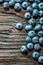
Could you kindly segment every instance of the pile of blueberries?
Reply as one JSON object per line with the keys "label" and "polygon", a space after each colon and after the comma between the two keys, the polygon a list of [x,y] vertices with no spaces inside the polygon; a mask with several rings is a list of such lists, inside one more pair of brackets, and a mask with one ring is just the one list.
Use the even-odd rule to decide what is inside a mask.
{"label": "pile of blueberries", "polygon": [[[25,29],[28,34],[28,36],[26,38],[27,45],[23,45],[21,48],[21,53],[27,55],[28,53],[28,51],[32,51],[33,49],[36,50],[32,53],[32,57],[37,60],[38,60],[39,63],[43,63],[43,56],[40,56],[40,53],[39,53],[41,49],[42,46],[43,48],[43,0],[0,0],[0,3],[3,3],[3,7],[5,10],[9,10],[9,6],[10,8],[14,8],[15,11],[21,11],[21,9],[24,9],[26,11],[24,17],[27,21],[28,19],[28,23],[25,27]],[[23,29],[23,24],[19,22],[19,23],[16,24],[16,29],[21,30]]]}

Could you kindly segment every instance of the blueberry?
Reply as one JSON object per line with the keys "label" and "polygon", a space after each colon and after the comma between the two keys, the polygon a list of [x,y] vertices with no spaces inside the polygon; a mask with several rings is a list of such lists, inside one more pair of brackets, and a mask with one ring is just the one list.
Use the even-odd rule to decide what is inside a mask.
{"label": "blueberry", "polygon": [[13,8],[14,8],[15,2],[14,0],[10,0],[9,2],[9,6]]}
{"label": "blueberry", "polygon": [[35,30],[34,32],[33,30],[28,32],[28,36],[32,38],[35,36],[36,36]]}
{"label": "blueberry", "polygon": [[35,0],[35,2],[39,4],[41,0]]}
{"label": "blueberry", "polygon": [[31,18],[31,14],[28,12],[26,12],[24,16],[26,18],[24,19],[28,19],[27,20]]}
{"label": "blueberry", "polygon": [[32,56],[34,59],[38,59],[40,55],[39,52],[35,52],[37,51],[33,52]]}
{"label": "blueberry", "polygon": [[32,13],[33,12],[33,8],[30,6],[28,6],[26,10],[28,12]]}
{"label": "blueberry", "polygon": [[37,24],[34,28],[35,31],[40,31],[42,28],[43,27],[39,24]]}
{"label": "blueberry", "polygon": [[5,10],[8,10],[9,8],[9,3],[8,2],[4,2],[3,6]]}
{"label": "blueberry", "polygon": [[39,16],[42,17],[43,15],[43,11],[41,9],[39,12]]}
{"label": "blueberry", "polygon": [[34,43],[38,43],[39,42],[39,38],[36,36],[32,38],[32,42]]}
{"label": "blueberry", "polygon": [[37,18],[39,14],[39,13],[38,9],[34,9],[32,14],[34,18]]}
{"label": "blueberry", "polygon": [[39,40],[39,42],[42,46],[43,44],[43,37],[40,37]]}
{"label": "blueberry", "polygon": [[21,5],[18,3],[17,2],[14,6],[14,8],[16,11],[20,11],[21,9]]}
{"label": "blueberry", "polygon": [[43,31],[42,30],[38,32],[38,36],[41,37],[43,37]]}
{"label": "blueberry", "polygon": [[41,49],[41,48],[40,44],[36,44],[35,43],[34,48],[36,51],[40,51]]}
{"label": "blueberry", "polygon": [[26,25],[25,28],[26,31],[29,31],[33,29],[32,25]]}
{"label": "blueberry", "polygon": [[33,0],[28,0],[31,2],[29,3],[33,3],[35,1]]}
{"label": "blueberry", "polygon": [[22,46],[21,49],[21,53],[24,54],[28,54],[28,50],[26,46]]}
{"label": "blueberry", "polygon": [[29,43],[31,42],[31,38],[27,36],[26,38],[26,42]]}
{"label": "blueberry", "polygon": [[37,3],[33,3],[32,6],[33,9],[38,9],[38,4]]}
{"label": "blueberry", "polygon": [[4,0],[0,0],[0,3],[3,3]]}
{"label": "blueberry", "polygon": [[5,2],[9,2],[9,0],[4,0]]}
{"label": "blueberry", "polygon": [[42,26],[43,24],[43,18],[42,16],[39,20],[39,22]]}
{"label": "blueberry", "polygon": [[16,3],[22,3],[22,0],[15,0]]}
{"label": "blueberry", "polygon": [[16,25],[16,29],[21,30],[23,29],[23,27],[22,23],[17,23]]}
{"label": "blueberry", "polygon": [[31,19],[27,22],[31,25],[35,26],[36,22],[35,19],[31,18],[33,19]]}
{"label": "blueberry", "polygon": [[43,10],[43,2],[40,2],[42,3],[38,3],[40,4],[38,5],[40,10]]}
{"label": "blueberry", "polygon": [[23,2],[22,5],[23,9],[27,9],[27,8],[29,4],[28,2]]}
{"label": "blueberry", "polygon": [[40,56],[38,59],[38,61],[39,63],[43,63],[43,56]]}
{"label": "blueberry", "polygon": [[28,43],[27,45],[27,49],[30,51],[33,50],[34,46],[33,43]]}

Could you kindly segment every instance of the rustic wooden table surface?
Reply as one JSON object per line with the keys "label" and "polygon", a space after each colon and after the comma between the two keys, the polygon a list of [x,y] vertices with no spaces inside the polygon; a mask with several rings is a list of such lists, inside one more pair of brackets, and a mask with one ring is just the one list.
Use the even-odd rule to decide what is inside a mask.
{"label": "rustic wooden table surface", "polygon": [[[18,22],[22,22],[24,27],[25,27],[25,26],[27,23],[27,21],[23,18],[25,10],[24,12],[22,9],[22,11],[18,13],[16,12],[12,9],[11,9],[8,11],[4,11],[3,7],[2,6],[1,4],[0,7],[0,65],[43,65],[43,64],[39,64],[37,61],[33,60],[31,56],[33,51],[34,51],[34,50],[30,52],[29,52],[27,56],[21,54],[20,49],[22,45],[26,45],[27,43],[26,44],[25,39],[27,35],[26,31],[24,29],[21,31],[16,30],[15,27],[16,23]],[[43,47],[40,52],[40,55],[43,55]]]}

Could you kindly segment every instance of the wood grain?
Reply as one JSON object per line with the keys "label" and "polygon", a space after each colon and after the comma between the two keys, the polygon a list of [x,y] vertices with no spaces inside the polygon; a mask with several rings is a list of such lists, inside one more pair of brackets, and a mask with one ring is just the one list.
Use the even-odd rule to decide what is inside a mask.
{"label": "wood grain", "polygon": [[[37,61],[33,60],[31,56],[33,51],[34,51],[34,50],[30,52],[29,52],[27,56],[21,54],[20,49],[22,45],[26,45],[27,44],[25,40],[25,39],[27,35],[26,31],[25,30],[24,28],[22,31],[20,31],[16,30],[15,27],[16,23],[21,22],[22,22],[24,27],[26,27],[24,26],[28,23],[27,22],[24,18],[24,13],[26,12],[22,10],[22,11],[18,13],[19,12],[16,12],[12,9],[11,9],[8,11],[4,11],[3,7],[2,6],[1,4],[0,6],[0,65],[43,65],[43,64],[39,64]],[[42,49],[40,53],[40,55],[43,55],[43,46]]]}

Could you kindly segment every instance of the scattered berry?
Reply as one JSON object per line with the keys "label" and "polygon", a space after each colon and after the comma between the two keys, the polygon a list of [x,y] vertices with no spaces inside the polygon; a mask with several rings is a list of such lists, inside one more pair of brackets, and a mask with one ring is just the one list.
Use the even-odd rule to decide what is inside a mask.
{"label": "scattered berry", "polygon": [[22,23],[17,23],[16,25],[16,29],[21,30],[23,29],[23,27]]}
{"label": "scattered berry", "polygon": [[21,53],[26,54],[28,54],[28,51],[26,46],[22,46],[21,49]]}

